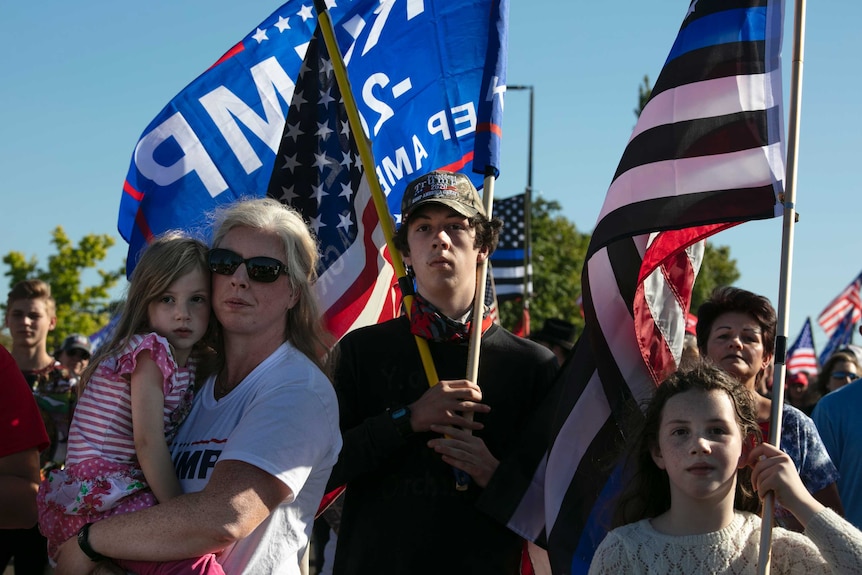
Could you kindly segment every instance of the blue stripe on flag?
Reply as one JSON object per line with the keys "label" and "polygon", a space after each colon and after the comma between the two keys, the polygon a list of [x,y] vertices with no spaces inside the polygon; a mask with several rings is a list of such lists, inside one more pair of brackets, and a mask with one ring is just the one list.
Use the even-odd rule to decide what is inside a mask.
{"label": "blue stripe on flag", "polygon": [[613,518],[611,512],[615,509],[614,505],[624,485],[623,479],[624,465],[621,461],[616,466],[608,478],[604,488],[596,500],[593,509],[582,532],[578,545],[573,555],[570,574],[587,574],[595,550],[610,530]]}
{"label": "blue stripe on flag", "polygon": [[709,46],[739,42],[752,42],[765,40],[766,34],[766,23],[767,7],[754,7],[753,8],[728,10],[720,12],[695,20],[681,30],[667,59],[665,64],[688,52]]}
{"label": "blue stripe on flag", "polygon": [[498,249],[494,251],[493,258],[495,260],[524,260],[524,249]]}

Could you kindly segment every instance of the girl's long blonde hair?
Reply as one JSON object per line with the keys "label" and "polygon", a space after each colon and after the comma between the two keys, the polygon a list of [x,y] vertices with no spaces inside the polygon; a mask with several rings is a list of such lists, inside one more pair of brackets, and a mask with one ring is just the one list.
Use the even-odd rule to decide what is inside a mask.
{"label": "girl's long blonde hair", "polygon": [[[78,388],[79,395],[101,361],[122,351],[128,344],[133,335],[150,332],[148,306],[158,299],[178,279],[195,270],[203,272],[209,286],[208,248],[202,241],[172,230],[160,236],[144,249],[130,279],[126,297],[119,312],[119,320],[108,341],[100,348],[82,375]],[[207,335],[196,344],[192,354],[198,356],[207,349],[215,323],[211,315]],[[203,381],[199,369],[195,380]]]}

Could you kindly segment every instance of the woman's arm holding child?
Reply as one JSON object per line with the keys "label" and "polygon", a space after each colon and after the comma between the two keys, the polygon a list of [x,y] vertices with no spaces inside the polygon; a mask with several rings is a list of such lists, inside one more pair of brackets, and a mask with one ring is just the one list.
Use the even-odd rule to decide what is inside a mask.
{"label": "woman's arm holding child", "polygon": [[158,366],[151,358],[149,351],[144,350],[138,355],[136,366],[131,378],[132,421],[136,453],[146,480],[158,501],[163,503],[181,494],[182,490],[172,463],[164,431],[164,393],[163,388],[164,376]]}

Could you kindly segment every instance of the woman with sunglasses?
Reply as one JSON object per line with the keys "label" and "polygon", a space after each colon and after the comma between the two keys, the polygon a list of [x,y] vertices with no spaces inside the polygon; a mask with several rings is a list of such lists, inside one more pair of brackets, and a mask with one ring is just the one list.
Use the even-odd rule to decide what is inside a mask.
{"label": "woman with sunglasses", "polygon": [[162,561],[215,552],[226,573],[300,574],[311,531],[313,519],[341,446],[336,395],[323,367],[327,344],[313,287],[318,254],[316,242],[298,213],[273,199],[252,199],[232,204],[216,214],[213,247],[209,254],[214,314],[220,325],[220,369],[204,383],[170,450],[184,494],[156,507],[97,522],[76,542],[63,546],[62,573],[88,573],[101,556]]}
{"label": "woman with sunglasses", "polygon": [[842,349],[832,354],[823,365],[817,379],[817,388],[821,397],[846,385],[860,376],[860,367],[856,355],[848,349]]}
{"label": "woman with sunglasses", "polygon": [[[768,298],[734,287],[720,287],[698,308],[697,340],[701,355],[707,357],[755,395],[758,419],[764,437],[768,437],[772,407],[772,399],[756,393],[757,383],[772,360],[776,333],[776,314]],[[843,515],[837,484],[838,474],[811,419],[799,410],[786,403],[783,406],[780,448],[792,458],[806,487],[819,502]],[[776,516],[785,527],[801,531],[803,526],[787,511],[776,504]]]}

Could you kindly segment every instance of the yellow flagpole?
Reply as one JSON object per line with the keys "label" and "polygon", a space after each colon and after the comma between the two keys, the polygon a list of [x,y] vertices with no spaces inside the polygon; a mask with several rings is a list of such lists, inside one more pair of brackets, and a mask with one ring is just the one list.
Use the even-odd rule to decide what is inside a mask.
{"label": "yellow flagpole", "polygon": [[[330,56],[336,78],[345,106],[351,131],[355,139],[378,217],[402,292],[405,311],[410,317],[413,298],[411,285],[409,290],[404,288],[409,279],[400,253],[393,244],[394,227],[385,196],[376,177],[373,176],[374,159],[370,143],[362,127],[355,99],[352,92],[344,61],[337,44],[332,23],[324,0],[314,0],[324,41]],[[439,381],[427,341],[415,335],[416,342],[429,385],[435,386]]]}

